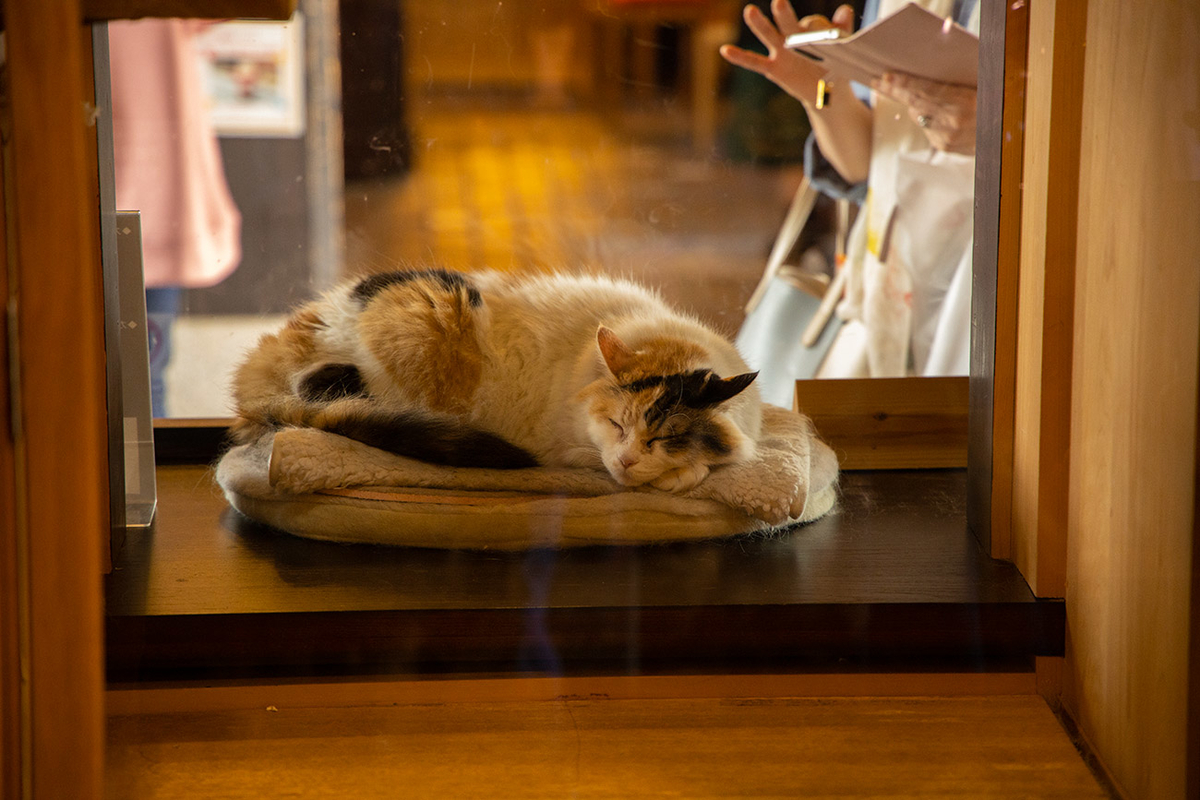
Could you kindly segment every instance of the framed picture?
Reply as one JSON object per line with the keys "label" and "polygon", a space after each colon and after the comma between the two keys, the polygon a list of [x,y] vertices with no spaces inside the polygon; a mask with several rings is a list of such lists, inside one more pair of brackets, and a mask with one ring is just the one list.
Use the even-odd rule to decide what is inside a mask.
{"label": "framed picture", "polygon": [[218,135],[258,137],[298,137],[304,134],[305,122],[304,40],[302,15],[297,13],[287,22],[240,21],[223,22],[209,26],[196,40],[203,82],[210,104],[210,117]]}

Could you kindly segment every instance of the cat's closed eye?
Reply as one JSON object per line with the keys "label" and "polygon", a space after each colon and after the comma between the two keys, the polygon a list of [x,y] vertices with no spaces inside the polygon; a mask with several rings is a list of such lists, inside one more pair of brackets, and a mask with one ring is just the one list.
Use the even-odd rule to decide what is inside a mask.
{"label": "cat's closed eye", "polygon": [[609,421],[613,426],[619,435],[624,436],[625,432],[623,427],[613,419],[609,419]]}

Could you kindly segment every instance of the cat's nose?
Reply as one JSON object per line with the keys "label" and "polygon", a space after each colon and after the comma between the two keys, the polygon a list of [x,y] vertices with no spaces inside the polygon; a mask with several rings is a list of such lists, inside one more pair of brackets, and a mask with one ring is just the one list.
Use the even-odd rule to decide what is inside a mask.
{"label": "cat's nose", "polygon": [[637,457],[629,454],[626,454],[618,456],[618,461],[622,467],[627,469],[638,461]]}

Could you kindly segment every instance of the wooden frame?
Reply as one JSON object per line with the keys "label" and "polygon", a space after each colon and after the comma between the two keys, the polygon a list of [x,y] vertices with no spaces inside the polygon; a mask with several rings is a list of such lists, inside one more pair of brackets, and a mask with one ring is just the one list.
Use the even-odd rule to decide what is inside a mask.
{"label": "wooden frame", "polygon": [[[3,796],[101,798],[104,736],[101,574],[103,543],[94,536],[108,527],[107,428],[103,317],[93,121],[80,112],[91,97],[90,28],[81,24],[83,18],[197,11],[197,4],[101,3],[32,3],[7,0],[2,5],[10,89],[3,106],[4,268],[0,283],[8,314],[0,339],[6,364],[0,403],[5,428],[0,444],[0,787]],[[224,16],[248,6],[265,15],[292,13],[293,0],[259,0],[257,5],[240,2],[203,4],[208,16]]]}
{"label": "wooden frame", "polygon": [[[1013,410],[1015,398],[1015,347],[1020,235],[1021,181],[1023,172],[1025,67],[1028,33],[1028,6],[1023,3],[984,2],[981,8],[980,81],[977,136],[975,232],[973,260],[972,314],[974,321],[971,366],[969,470],[974,478],[969,486],[968,520],[982,546],[997,558],[1009,558],[1011,517]],[[1001,60],[1004,66],[1001,74],[982,66]]]}
{"label": "wooden frame", "polygon": [[[21,569],[19,565],[19,547],[16,478],[16,449],[14,426],[9,423],[13,412],[8,378],[10,346],[8,324],[0,325],[0,397],[0,797],[18,797],[21,791],[23,739],[20,663],[21,649]],[[8,252],[6,247],[0,247],[0,297],[6,301],[10,296]],[[9,216],[4,205],[0,203],[0,235],[7,244]],[[0,158],[0,186],[4,183],[7,166]]]}
{"label": "wooden frame", "polygon": [[[0,600],[5,648],[17,641],[30,660],[32,682],[25,710],[28,763],[4,759],[4,788],[22,780],[50,796],[98,796],[98,767],[102,733],[98,590],[100,554],[87,534],[106,525],[103,473],[103,377],[98,368],[99,292],[95,223],[78,200],[88,196],[86,138],[77,109],[85,75],[80,20],[157,14],[219,17],[246,14],[248,7],[261,9],[261,16],[289,15],[295,3],[287,0],[175,2],[80,0],[50,5],[5,0],[4,9],[9,38],[9,63],[20,68],[13,76],[11,150],[5,184],[11,209],[9,251],[15,254],[12,269],[19,278],[21,331],[52,330],[62,338],[23,336],[19,343],[21,384],[14,398],[22,415],[20,438],[0,448],[0,478],[9,463],[13,479],[0,488],[21,486],[21,493],[3,514],[6,549],[28,548],[26,561],[17,558],[16,575],[28,569],[27,605],[7,581]],[[20,727],[12,713],[15,675],[6,670],[1,695],[5,738]],[[995,433],[1003,415],[994,382],[1000,379],[997,371],[979,377],[993,388],[992,428],[993,476],[997,457]],[[25,613],[40,635],[31,644],[13,636]],[[55,396],[66,370],[80,391],[68,397]],[[999,229],[1013,225],[1002,206]],[[990,176],[979,185],[995,187],[1001,176]],[[46,447],[69,436],[72,447]],[[72,551],[69,564],[58,556]]]}
{"label": "wooden frame", "polygon": [[798,381],[796,389],[796,408],[812,419],[819,434],[835,451],[842,469],[909,469],[960,468],[968,466],[968,379],[964,377]]}
{"label": "wooden frame", "polygon": [[1039,597],[1063,597],[1065,582],[1073,338],[1074,326],[1076,222],[1078,208],[1080,133],[1083,97],[1083,61],[1088,5],[1077,0],[1059,0],[1030,8],[1029,69],[1030,81],[1026,119],[1026,141],[1038,143],[1025,152],[1023,184],[1026,199],[1021,208],[1020,241],[1021,269],[1015,346],[1016,360],[1015,383],[1017,401],[1013,410],[1011,556]]}
{"label": "wooden frame", "polygon": [[[1184,155],[1196,140],[1190,102],[1179,103],[1179,86],[1197,86],[1200,70],[1191,36],[1199,10],[1192,0],[1168,0],[1146,19],[1137,4],[1054,0],[1052,108],[1060,114],[1073,82],[1083,87],[1077,151],[1055,140],[1059,121],[1051,114],[1048,228],[1062,224],[1054,183],[1075,175],[1078,213],[1069,257],[1074,268],[1070,393],[1066,395],[1070,458],[1067,480],[1045,459],[1038,460],[1040,491],[1065,504],[1065,586],[1069,623],[1062,702],[1124,796],[1136,798],[1185,797],[1200,749],[1195,737],[1197,708],[1187,706],[1200,681],[1196,654],[1196,427],[1200,394],[1200,274],[1195,257],[1200,248],[1200,186]],[[1046,231],[1046,295],[1042,345],[1059,334],[1047,325],[1055,311],[1049,274],[1060,269],[1060,231]],[[1039,513],[1048,505],[1038,497],[1037,582],[1041,592],[1046,548],[1059,523]],[[1060,398],[1042,385],[1042,408]],[[1086,34],[1086,49],[1070,45]]]}
{"label": "wooden frame", "polygon": [[[90,66],[83,58],[86,36],[77,2],[27,3],[5,2],[11,94],[6,114],[5,185],[9,216],[7,243],[14,280],[17,347],[14,446],[15,530],[22,677],[19,779],[23,790],[37,797],[100,797],[104,727],[102,658],[101,547],[94,534],[107,529],[106,420],[102,306],[97,218],[81,200],[94,197],[88,184],[87,121],[80,111]],[[72,391],[64,391],[64,377],[69,375]]]}

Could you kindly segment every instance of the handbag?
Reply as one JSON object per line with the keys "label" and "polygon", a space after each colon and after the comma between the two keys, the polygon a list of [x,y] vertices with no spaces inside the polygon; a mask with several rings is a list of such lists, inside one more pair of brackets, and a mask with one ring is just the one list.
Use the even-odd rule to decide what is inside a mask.
{"label": "handbag", "polygon": [[745,307],[746,316],[735,340],[737,348],[750,367],[759,371],[757,385],[765,402],[791,409],[794,403],[794,387],[797,380],[814,378],[843,324],[833,311],[844,292],[846,273],[842,268],[849,225],[849,200],[837,200],[837,229],[835,241],[835,271],[831,280],[824,282],[805,269],[785,264],[785,259],[797,241],[816,203],[818,192],[805,175],[801,181],[770,253],[763,275]]}

